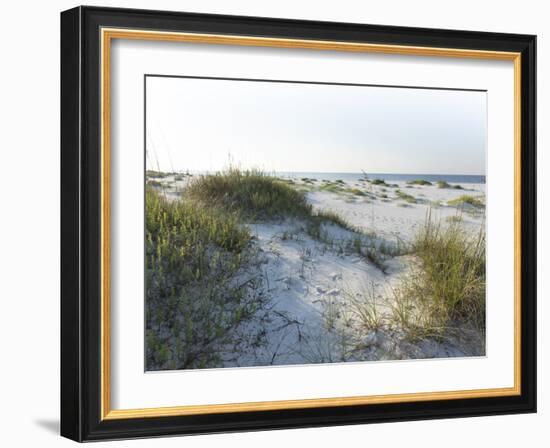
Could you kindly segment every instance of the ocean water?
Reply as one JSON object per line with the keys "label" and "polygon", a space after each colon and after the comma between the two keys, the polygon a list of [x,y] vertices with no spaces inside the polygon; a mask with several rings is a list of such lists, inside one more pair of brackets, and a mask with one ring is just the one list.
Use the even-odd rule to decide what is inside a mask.
{"label": "ocean water", "polygon": [[[403,181],[408,181],[420,179],[431,182],[435,182],[440,180],[450,183],[467,183],[484,184],[486,181],[486,175],[459,175],[437,174],[410,174],[388,173],[367,173],[368,179],[382,179],[388,182]],[[335,181],[339,179],[346,181],[356,181],[365,177],[363,173],[331,173],[309,172],[277,172],[273,174],[281,177],[298,179],[303,178],[311,178],[319,180],[323,180]]]}

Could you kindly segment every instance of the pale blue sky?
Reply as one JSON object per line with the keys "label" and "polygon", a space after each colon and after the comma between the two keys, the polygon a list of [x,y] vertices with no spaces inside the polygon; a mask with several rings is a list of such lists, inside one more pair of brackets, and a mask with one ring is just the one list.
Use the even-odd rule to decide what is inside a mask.
{"label": "pale blue sky", "polygon": [[232,162],[244,168],[260,168],[267,171],[346,172],[444,174],[485,174],[485,165],[487,108],[485,92],[431,90],[418,89],[217,80],[147,77],[147,168],[165,170],[216,171],[227,167],[230,153]]}

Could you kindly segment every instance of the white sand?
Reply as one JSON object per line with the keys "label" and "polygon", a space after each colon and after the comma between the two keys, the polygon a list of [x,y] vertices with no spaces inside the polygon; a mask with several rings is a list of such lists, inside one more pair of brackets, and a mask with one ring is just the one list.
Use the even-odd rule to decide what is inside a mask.
{"label": "white sand", "polygon": [[[264,255],[263,273],[269,294],[273,299],[272,321],[267,325],[263,323],[267,331],[267,345],[254,353],[254,361],[245,355],[239,365],[292,364],[314,362],[328,362],[461,356],[476,354],[480,348],[450,340],[442,344],[428,340],[413,344],[407,343],[398,330],[365,331],[358,316],[349,309],[350,297],[363,298],[372,294],[377,298],[379,314],[389,314],[392,291],[413,260],[409,255],[387,258],[385,273],[374,264],[345,248],[355,234],[332,225],[324,226],[333,243],[331,247],[308,236],[303,223],[287,221],[280,223],[249,224]],[[447,217],[460,216],[462,225],[476,232],[483,223],[483,213],[473,213],[472,207],[466,210],[447,205],[448,201],[465,194],[480,197],[484,195],[484,185],[463,184],[463,190],[440,189],[435,186],[418,186],[407,188],[405,182],[397,182],[400,190],[416,198],[418,202],[411,205],[396,197],[394,188],[359,183],[347,183],[345,188],[357,188],[367,191],[373,198],[348,194],[319,191],[320,181],[308,186],[307,198],[316,209],[329,210],[335,212],[357,228],[371,235],[374,242],[409,242],[431,213],[432,219],[446,221]],[[479,343],[474,334],[474,345]]]}
{"label": "white sand", "polygon": [[[462,184],[463,190],[451,189],[441,189],[436,186],[407,186],[406,182],[394,182],[399,188],[392,188],[361,182],[349,183],[345,185],[350,188],[358,188],[374,195],[376,199],[371,199],[349,194],[338,194],[322,191],[313,191],[307,194],[309,200],[317,209],[327,209],[337,213],[355,226],[366,231],[373,231],[383,237],[410,241],[418,229],[426,220],[428,212],[431,212],[432,218],[436,220],[444,220],[452,216],[461,216],[464,225],[478,226],[482,221],[482,217],[466,213],[459,208],[446,205],[447,201],[455,199],[463,195],[484,196],[485,192],[485,184]],[[410,204],[398,198],[396,194],[396,189],[412,196],[417,200],[417,204]],[[380,197],[387,194],[387,198]],[[318,181],[316,185],[322,184]]]}
{"label": "white sand", "polygon": [[[415,259],[409,254],[384,259],[384,272],[379,266],[353,251],[352,241],[358,234],[333,225],[322,225],[328,242],[314,239],[306,233],[306,223],[288,220],[283,222],[253,223],[249,225],[261,254],[260,268],[269,305],[249,326],[265,329],[265,345],[247,350],[238,357],[228,356],[227,366],[238,366],[287,364],[460,356],[482,354],[483,346],[475,336],[473,345],[453,340],[438,342],[428,340],[413,344],[406,342],[398,329],[385,328],[377,331],[366,330],[359,315],[350,308],[350,300],[362,300],[366,297],[376,297],[378,314],[387,315],[392,304],[392,291]],[[462,184],[463,189],[441,189],[434,185],[407,187],[406,182],[391,182],[399,187],[372,185],[366,181],[347,182],[342,185],[344,189],[360,189],[366,196],[342,192],[321,191],[322,181],[307,183],[296,181],[295,187],[308,189],[307,198],[315,209],[333,211],[362,232],[363,242],[369,241],[378,246],[410,242],[430,214],[432,219],[446,223],[450,217],[459,216],[463,227],[476,232],[484,222],[482,210],[466,206],[460,209],[446,203],[464,194],[484,198],[485,184]],[[178,198],[189,178],[174,183],[173,178],[165,178],[165,193],[171,198]],[[417,203],[409,203],[398,197],[397,190],[414,197]]]}

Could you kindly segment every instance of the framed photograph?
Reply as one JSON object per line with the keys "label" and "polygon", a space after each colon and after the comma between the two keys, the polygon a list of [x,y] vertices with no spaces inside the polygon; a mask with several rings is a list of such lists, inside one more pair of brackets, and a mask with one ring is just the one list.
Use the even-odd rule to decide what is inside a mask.
{"label": "framed photograph", "polygon": [[536,412],[536,319],[535,36],[89,7],[79,7],[61,13],[61,233],[62,237],[61,434],[76,441]]}

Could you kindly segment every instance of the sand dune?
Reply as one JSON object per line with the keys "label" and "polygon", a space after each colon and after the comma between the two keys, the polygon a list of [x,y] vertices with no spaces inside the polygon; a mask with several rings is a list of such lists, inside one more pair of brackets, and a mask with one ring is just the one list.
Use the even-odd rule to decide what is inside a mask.
{"label": "sand dune", "polygon": [[[376,184],[364,180],[331,182],[319,180],[286,179],[294,188],[305,191],[307,200],[315,210],[329,211],[346,220],[350,228],[343,228],[333,223],[322,223],[321,237],[313,237],[308,231],[306,222],[297,218],[245,223],[254,237],[253,242],[258,251],[258,264],[252,267],[263,279],[263,293],[268,303],[244,326],[238,329],[244,340],[247,334],[261,334],[263,343],[253,345],[242,344],[239,354],[228,351],[225,355],[224,367],[292,364],[465,356],[484,355],[484,339],[475,329],[463,328],[459,335],[450,335],[442,339],[425,338],[412,342],[405,337],[403,330],[391,324],[393,290],[417,262],[413,254],[408,253],[407,247],[429,217],[445,226],[452,221],[472,233],[477,232],[484,223],[485,184],[464,184],[450,188],[440,188],[436,185],[412,185],[402,182]],[[184,195],[186,185],[192,180],[192,176],[166,176],[158,185],[167,197],[176,200]],[[374,328],[365,325],[365,309],[375,313],[381,324]],[[373,256],[353,248],[359,238],[361,247],[371,247]],[[456,201],[466,196],[473,197],[480,204]]]}

